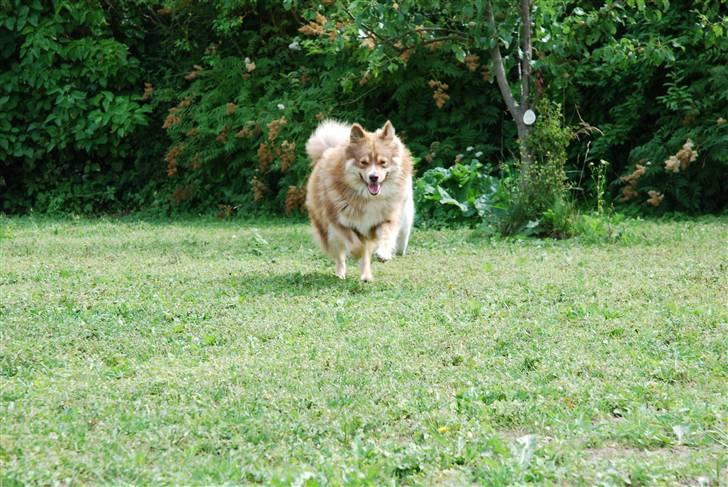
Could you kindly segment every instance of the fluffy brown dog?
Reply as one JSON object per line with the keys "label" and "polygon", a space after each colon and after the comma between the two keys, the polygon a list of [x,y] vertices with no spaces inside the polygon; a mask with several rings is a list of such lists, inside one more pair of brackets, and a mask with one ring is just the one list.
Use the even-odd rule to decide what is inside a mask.
{"label": "fluffy brown dog", "polygon": [[346,256],[352,255],[360,260],[361,280],[372,281],[371,260],[373,252],[383,261],[390,260],[395,250],[401,254],[405,254],[414,218],[414,207],[412,189],[412,163],[410,153],[395,133],[394,127],[389,121],[381,128],[372,133],[365,131],[360,124],[349,125],[334,121],[323,121],[307,141],[306,150],[313,162],[313,170],[308,181],[306,203],[315,238],[321,247],[335,262],[337,276],[343,279],[346,275]]}

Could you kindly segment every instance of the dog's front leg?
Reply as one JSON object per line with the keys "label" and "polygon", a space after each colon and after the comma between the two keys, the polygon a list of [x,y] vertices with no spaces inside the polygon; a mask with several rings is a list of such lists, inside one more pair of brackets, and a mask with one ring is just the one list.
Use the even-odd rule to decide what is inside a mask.
{"label": "dog's front leg", "polygon": [[335,272],[337,277],[341,279],[346,279],[346,255],[345,250],[341,249],[337,253],[334,257],[335,265]]}
{"label": "dog's front leg", "polygon": [[360,264],[361,275],[360,277],[362,281],[367,282],[371,282],[373,279],[371,268],[371,259],[374,249],[376,245],[376,241],[368,238],[363,240],[362,245],[362,252]]}
{"label": "dog's front leg", "polygon": [[396,246],[399,227],[399,218],[394,218],[379,225],[376,231],[377,242],[376,255],[379,260],[386,262],[392,259]]}

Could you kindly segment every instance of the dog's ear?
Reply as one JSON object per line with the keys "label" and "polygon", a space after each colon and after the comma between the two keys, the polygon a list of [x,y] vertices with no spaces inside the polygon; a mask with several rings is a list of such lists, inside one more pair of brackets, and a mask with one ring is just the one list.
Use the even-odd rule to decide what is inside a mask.
{"label": "dog's ear", "polygon": [[388,120],[384,125],[381,130],[380,133],[380,137],[386,140],[392,139],[393,138],[395,134],[395,130],[391,122],[391,121]]}
{"label": "dog's ear", "polygon": [[365,138],[365,132],[362,126],[358,123],[354,123],[351,128],[350,137],[350,143],[357,143]]}

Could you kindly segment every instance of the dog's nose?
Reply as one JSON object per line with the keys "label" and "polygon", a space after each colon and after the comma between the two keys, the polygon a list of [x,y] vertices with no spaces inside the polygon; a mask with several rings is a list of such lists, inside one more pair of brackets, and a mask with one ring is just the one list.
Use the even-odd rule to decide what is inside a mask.
{"label": "dog's nose", "polygon": [[374,183],[378,182],[379,176],[375,174],[371,174],[370,173],[369,178],[372,183]]}

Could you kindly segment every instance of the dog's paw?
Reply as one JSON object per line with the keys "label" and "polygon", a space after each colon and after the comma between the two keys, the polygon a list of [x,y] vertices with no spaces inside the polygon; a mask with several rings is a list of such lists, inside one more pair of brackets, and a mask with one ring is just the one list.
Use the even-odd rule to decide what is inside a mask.
{"label": "dog's paw", "polygon": [[344,260],[341,262],[336,264],[336,266],[335,273],[338,278],[342,280],[346,278],[347,271],[347,267]]}
{"label": "dog's paw", "polygon": [[360,278],[362,282],[366,282],[368,283],[373,281],[373,277],[370,273],[368,274],[362,274],[360,277]]}
{"label": "dog's paw", "polygon": [[386,262],[390,261],[393,257],[393,254],[391,250],[378,249],[375,253],[377,259],[381,262]]}

